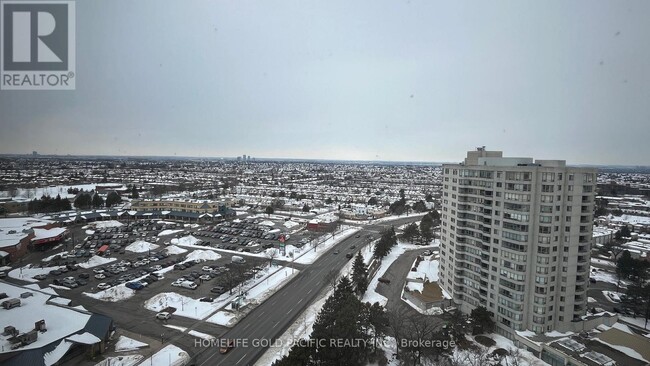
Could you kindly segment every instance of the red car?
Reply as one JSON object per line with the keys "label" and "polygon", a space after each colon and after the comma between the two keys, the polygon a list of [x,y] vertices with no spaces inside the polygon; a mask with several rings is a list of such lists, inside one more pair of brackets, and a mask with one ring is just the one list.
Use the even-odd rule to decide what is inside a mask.
{"label": "red car", "polygon": [[234,348],[234,341],[235,340],[229,339],[224,342],[222,339],[221,343],[221,347],[219,351],[221,354],[225,354],[226,353],[233,348]]}

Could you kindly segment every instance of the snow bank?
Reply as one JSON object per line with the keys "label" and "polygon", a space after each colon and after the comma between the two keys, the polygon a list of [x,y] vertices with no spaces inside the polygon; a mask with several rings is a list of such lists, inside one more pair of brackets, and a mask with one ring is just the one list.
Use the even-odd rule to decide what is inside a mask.
{"label": "snow bank", "polygon": [[171,255],[187,253],[187,250],[174,245],[171,245],[166,247],[166,252]]}
{"label": "snow bank", "polygon": [[79,263],[79,266],[83,268],[91,268],[96,266],[100,266],[117,260],[117,258],[107,258],[99,256],[93,255],[88,261],[81,263]]}
{"label": "snow bank", "polygon": [[159,238],[161,236],[166,236],[175,234],[181,232],[185,231],[181,229],[179,230],[171,230],[167,229],[162,231],[158,234]]}
{"label": "snow bank", "polygon": [[202,241],[191,235],[180,238],[175,238],[170,240],[171,244],[176,245],[180,245],[184,246],[195,245],[200,242]]}
{"label": "snow bank", "polygon": [[194,251],[187,255],[184,261],[182,262],[187,262],[192,260],[209,261],[215,261],[221,258],[221,255],[212,250],[194,250]]}
{"label": "snow bank", "polygon": [[148,251],[157,249],[159,247],[158,245],[147,242],[146,241],[138,240],[129,245],[124,250],[129,251],[137,253],[148,252]]}
{"label": "snow bank", "polygon": [[132,351],[144,347],[148,347],[148,344],[141,342],[125,336],[121,336],[118,340],[115,345],[115,352],[121,352]]}

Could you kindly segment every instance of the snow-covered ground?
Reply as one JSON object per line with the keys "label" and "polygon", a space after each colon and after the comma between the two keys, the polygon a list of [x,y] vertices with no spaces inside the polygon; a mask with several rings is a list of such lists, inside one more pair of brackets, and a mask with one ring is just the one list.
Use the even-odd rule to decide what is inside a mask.
{"label": "snow-covered ground", "polygon": [[40,274],[48,275],[50,271],[60,269],[65,266],[42,267],[42,268],[34,266],[33,268],[31,264],[29,265],[11,270],[8,274],[9,277],[29,282],[39,282],[35,279],[33,277]]}
{"label": "snow-covered ground", "polygon": [[138,240],[127,246],[124,250],[137,253],[149,252],[148,251],[157,249],[159,246],[142,240]]}
{"label": "snow-covered ground", "polygon": [[78,264],[81,267],[86,269],[91,268],[96,266],[100,266],[117,260],[117,258],[107,258],[99,256],[93,255],[89,260]]}
{"label": "snow-covered ground", "polygon": [[[393,247],[390,253],[385,257],[384,257],[378,270],[374,278],[371,279],[367,290],[362,299],[365,302],[379,302],[380,305],[385,306],[387,302],[386,297],[377,293],[375,290],[378,284],[379,284],[378,279],[382,277],[393,262],[406,251],[409,250],[426,248],[439,245],[437,240],[432,242],[432,244],[428,246],[421,246],[405,242],[399,241],[397,245]],[[436,279],[437,277],[437,265],[436,268]],[[369,255],[373,255],[371,251]],[[428,266],[427,271],[430,269]]]}
{"label": "snow-covered ground", "polygon": [[160,293],[145,301],[144,306],[147,309],[155,312],[159,312],[170,306],[176,308],[176,310],[172,316],[181,316],[194,319],[203,319],[218,309],[219,304],[217,303],[202,302],[197,299],[195,299],[173,292],[163,292],[165,293]]}
{"label": "snow-covered ground", "polygon": [[147,344],[128,337],[122,335],[118,340],[115,345],[115,352],[124,352],[136,350],[140,348],[146,347],[149,345]]}
{"label": "snow-covered ground", "polygon": [[617,280],[616,275],[608,272],[599,271],[597,272],[591,272],[590,274],[590,278],[592,278],[598,281],[610,283],[617,285]]}
{"label": "snow-covered ground", "polygon": [[590,260],[592,264],[597,264],[603,267],[608,267],[615,268],[617,264],[612,261],[603,259],[595,258],[592,257]]}
{"label": "snow-covered ground", "polygon": [[187,364],[190,360],[189,354],[178,347],[170,344],[165,347],[153,355],[152,357],[148,358],[142,362],[142,365],[171,366],[182,366]]}
{"label": "snow-covered ground", "polygon": [[237,322],[237,318],[235,314],[231,312],[225,311],[218,311],[213,315],[205,320],[208,322],[221,325],[228,327],[233,326]]}

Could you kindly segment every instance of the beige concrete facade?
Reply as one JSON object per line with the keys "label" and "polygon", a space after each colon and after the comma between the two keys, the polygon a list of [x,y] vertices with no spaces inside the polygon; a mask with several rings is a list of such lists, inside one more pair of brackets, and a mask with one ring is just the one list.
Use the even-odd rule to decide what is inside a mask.
{"label": "beige concrete facade", "polygon": [[218,211],[222,207],[231,208],[231,200],[221,200],[217,201],[213,200],[177,199],[145,199],[143,200],[133,200],[131,207],[133,210],[140,211],[175,211],[197,213],[212,213]]}
{"label": "beige concrete facade", "polygon": [[536,160],[529,158],[505,158],[500,151],[490,151],[480,148],[470,153],[462,164],[443,165],[443,181],[440,273],[440,285],[451,295],[462,311],[469,312],[475,307],[483,306],[493,313],[499,333],[513,339],[513,331],[528,329],[538,333],[556,330],[572,329],[571,322],[580,319],[587,311],[587,290],[589,283],[590,251],[596,183],[596,169],[567,167],[563,160]]}

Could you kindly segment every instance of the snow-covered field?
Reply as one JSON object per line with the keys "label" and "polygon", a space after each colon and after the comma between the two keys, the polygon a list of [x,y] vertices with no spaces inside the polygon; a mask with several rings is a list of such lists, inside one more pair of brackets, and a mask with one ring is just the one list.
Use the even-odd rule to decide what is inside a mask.
{"label": "snow-covered field", "polygon": [[172,366],[182,366],[186,364],[191,360],[189,354],[178,347],[170,344],[165,347],[156,353],[151,357],[143,361],[141,365]]}
{"label": "snow-covered field", "polygon": [[127,246],[125,249],[127,251],[138,253],[146,252],[157,249],[159,247],[158,245],[147,242],[146,241],[138,240]]}
{"label": "snow-covered field", "polygon": [[124,352],[136,350],[140,348],[146,347],[149,345],[147,344],[125,336],[121,336],[118,340],[115,345],[115,352]]}

